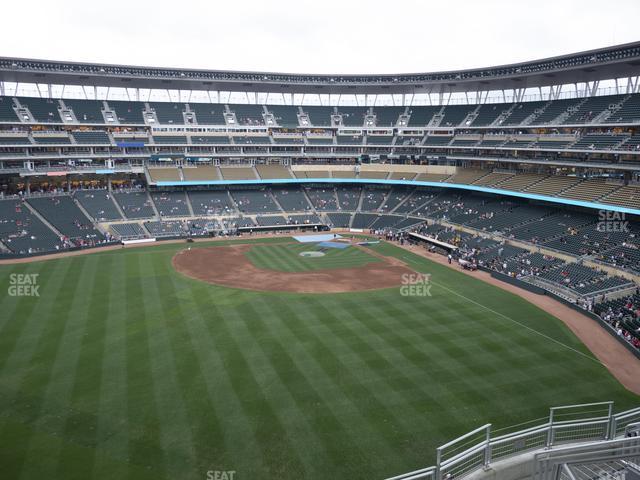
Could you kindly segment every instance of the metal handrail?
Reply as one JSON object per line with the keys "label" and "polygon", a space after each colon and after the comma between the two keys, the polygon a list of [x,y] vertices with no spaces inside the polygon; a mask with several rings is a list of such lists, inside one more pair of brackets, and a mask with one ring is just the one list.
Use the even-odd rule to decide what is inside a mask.
{"label": "metal handrail", "polygon": [[[554,449],[555,434],[559,431],[565,432],[572,429],[576,429],[574,442],[589,440],[594,444],[612,440],[624,433],[624,429],[618,433],[621,420],[625,428],[639,421],[624,423],[626,419],[640,420],[640,407],[613,414],[613,402],[599,402],[576,405],[554,407],[550,409],[549,421],[543,424],[491,438],[491,424],[484,425],[438,447],[436,465],[392,477],[386,480],[415,480],[429,477],[433,480],[442,480],[442,472],[461,464],[483,452],[482,459],[478,458],[464,473],[455,476],[459,479],[476,470],[489,467],[493,458],[504,458],[515,454],[542,448],[549,450]],[[607,406],[607,414],[597,417],[590,417],[573,420],[554,420],[554,413],[559,410],[575,410],[595,406]],[[459,444],[464,441],[483,432],[486,436],[484,440],[479,441],[447,458],[443,458],[445,449]],[[531,446],[519,446],[516,442],[532,437],[537,434],[545,434],[544,442]],[[493,455],[495,447],[508,445],[514,443],[514,452],[501,455]],[[597,430],[584,431],[584,427],[602,427],[602,434]],[[602,435],[603,439],[594,442],[594,436],[598,437]],[[566,440],[562,439],[563,448],[566,448]],[[594,413],[592,410],[582,413]]]}

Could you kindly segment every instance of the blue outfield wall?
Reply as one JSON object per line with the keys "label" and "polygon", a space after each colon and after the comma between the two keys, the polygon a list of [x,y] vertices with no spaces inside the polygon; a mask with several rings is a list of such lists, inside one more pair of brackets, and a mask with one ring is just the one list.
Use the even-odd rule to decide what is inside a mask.
{"label": "blue outfield wall", "polygon": [[402,180],[372,179],[326,178],[313,178],[299,179],[289,179],[243,180],[188,181],[159,181],[155,184],[160,187],[203,186],[259,185],[307,184],[318,183],[341,184],[369,184],[415,186],[420,186],[464,190],[487,193],[547,202],[563,205],[574,206],[597,210],[604,210],[627,214],[640,216],[640,209],[597,203],[548,196],[472,185],[448,183]]}

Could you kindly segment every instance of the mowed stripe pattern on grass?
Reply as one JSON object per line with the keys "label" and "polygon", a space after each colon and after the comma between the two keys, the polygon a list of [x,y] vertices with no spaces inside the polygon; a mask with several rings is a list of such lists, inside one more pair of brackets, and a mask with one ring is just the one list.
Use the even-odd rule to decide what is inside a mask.
{"label": "mowed stripe pattern on grass", "polygon": [[376,251],[396,255],[419,271],[432,274],[431,297],[402,297],[398,290],[329,295],[263,294],[217,287],[184,278],[172,271],[171,256],[180,246],[113,252],[38,263],[0,267],[0,289],[6,293],[11,273],[39,273],[40,297],[0,297],[0,342],[0,463],[7,478],[111,479],[206,478],[207,470],[235,470],[238,478],[381,478],[432,463],[436,446],[483,423],[493,422],[496,428],[544,416],[551,405],[614,399],[620,409],[636,405],[638,398],[622,388],[602,366],[449,292],[448,288],[591,356],[561,323],[517,297],[389,245],[381,245]]}
{"label": "mowed stripe pattern on grass", "polygon": [[[263,269],[290,272],[304,272],[327,269],[350,268],[355,268],[380,261],[381,260],[352,245],[344,249],[322,248],[317,245],[303,244],[282,244],[278,245],[255,245],[245,254],[256,267]],[[308,251],[322,251],[325,255],[321,257],[304,257],[299,254]]]}

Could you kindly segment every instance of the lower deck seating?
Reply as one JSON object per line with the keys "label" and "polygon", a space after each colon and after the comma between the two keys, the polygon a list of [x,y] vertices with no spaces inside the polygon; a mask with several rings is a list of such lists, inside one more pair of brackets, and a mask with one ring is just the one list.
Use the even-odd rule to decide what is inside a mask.
{"label": "lower deck seating", "polygon": [[32,213],[22,200],[0,200],[0,241],[15,254],[27,255],[60,250],[73,246],[61,239],[36,216]]}
{"label": "lower deck seating", "polygon": [[213,191],[203,190],[197,190],[193,191],[189,191],[188,193],[194,214],[198,216],[204,216],[227,215],[235,213],[236,210],[230,197],[226,190],[217,190]]}
{"label": "lower deck seating", "polygon": [[626,269],[640,275],[640,249],[637,245],[632,247],[620,245],[599,254],[596,258],[602,262],[616,267]]}
{"label": "lower deck seating", "polygon": [[75,192],[74,197],[93,219],[99,222],[104,221],[121,220],[122,217],[118,211],[111,194],[105,189],[98,189],[94,190],[83,190]]}
{"label": "lower deck seating", "polygon": [[377,211],[381,206],[384,202],[389,192],[387,189],[369,189],[365,188],[362,193],[362,197],[361,208],[362,211]]}
{"label": "lower deck seating", "polygon": [[399,204],[396,208],[394,213],[401,214],[407,214],[411,213],[415,211],[426,203],[432,200],[437,195],[437,191],[417,190],[407,197],[407,198],[403,203]]}
{"label": "lower deck seating", "polygon": [[264,216],[256,215],[256,221],[259,226],[279,226],[288,225],[288,219],[281,215],[276,215]]}
{"label": "lower deck seating", "polygon": [[253,190],[232,190],[231,194],[234,199],[239,211],[247,214],[260,213],[278,213],[280,210],[273,200],[268,190],[259,191]]}
{"label": "lower deck seating", "polygon": [[188,207],[186,194],[183,192],[154,192],[151,196],[158,212],[163,217],[183,217],[190,216],[191,214]]}
{"label": "lower deck seating", "polygon": [[114,197],[120,206],[126,218],[131,219],[151,218],[155,216],[151,201],[145,191],[124,191],[113,193]]}
{"label": "lower deck seating", "polygon": [[409,194],[409,191],[404,190],[392,189],[387,196],[385,202],[380,206],[379,210],[382,212],[388,213],[393,211],[406,199]]}
{"label": "lower deck seating", "polygon": [[555,213],[555,214],[540,218],[536,221],[530,222],[525,225],[510,230],[509,235],[514,238],[534,243],[543,243],[561,236],[567,235],[581,227],[591,223],[595,223],[596,219],[593,215],[579,214]]}
{"label": "lower deck seating", "polygon": [[640,294],[636,293],[625,297],[598,303],[594,306],[594,312],[597,314],[614,329],[619,337],[624,339],[635,348],[640,350]]}
{"label": "lower deck seating", "polygon": [[357,187],[338,187],[336,190],[336,195],[338,199],[338,208],[342,210],[349,210],[353,211],[357,209],[360,199],[361,189]]}
{"label": "lower deck seating", "polygon": [[178,237],[185,236],[189,230],[186,222],[176,221],[148,221],[144,223],[145,227],[153,237]]}
{"label": "lower deck seating", "polygon": [[319,217],[314,214],[298,214],[294,215],[289,215],[288,219],[288,223],[293,225],[314,224],[321,224],[323,223]]}
{"label": "lower deck seating", "polygon": [[274,188],[272,191],[273,195],[285,212],[289,212],[308,211],[312,209],[303,192],[303,191],[298,188],[278,189]]}
{"label": "lower deck seating", "polygon": [[323,188],[310,188],[306,190],[307,195],[316,210],[323,211],[338,210],[337,198],[334,189],[331,187],[325,187]]}
{"label": "lower deck seating", "polygon": [[103,235],[94,227],[91,220],[83,213],[70,196],[66,195],[61,196],[45,197],[35,197],[28,199],[29,204],[36,210],[64,236],[68,238],[77,246],[90,246],[101,243],[105,240]]}
{"label": "lower deck seating", "polygon": [[349,228],[350,224],[352,213],[326,213],[327,217],[331,225],[336,228]]}
{"label": "lower deck seating", "polygon": [[378,215],[376,214],[359,213],[355,213],[353,219],[351,227],[357,229],[369,229],[376,220],[378,220]]}
{"label": "lower deck seating", "polygon": [[398,230],[404,230],[409,229],[424,222],[424,219],[419,218],[415,217],[407,217],[394,225],[394,228]]}
{"label": "lower deck seating", "polygon": [[240,228],[246,228],[256,226],[255,222],[249,217],[235,217],[222,220],[222,228],[229,230],[234,230]]}
{"label": "lower deck seating", "polygon": [[115,236],[123,240],[141,239],[147,237],[147,234],[143,228],[137,223],[120,223],[116,224],[111,224],[110,229]]}

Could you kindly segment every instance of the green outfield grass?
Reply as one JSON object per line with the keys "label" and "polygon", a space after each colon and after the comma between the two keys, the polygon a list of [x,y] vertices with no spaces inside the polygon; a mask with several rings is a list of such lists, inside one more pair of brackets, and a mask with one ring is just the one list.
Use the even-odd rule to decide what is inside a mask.
{"label": "green outfield grass", "polygon": [[[358,248],[350,247],[343,249],[322,248],[314,244],[291,243],[285,244],[256,245],[245,254],[256,267],[264,269],[289,272],[302,272],[325,269],[352,268],[363,266],[370,263],[379,262],[380,260]],[[324,257],[303,257],[299,254],[308,251],[323,251]]]}
{"label": "green outfield grass", "polygon": [[[550,406],[612,399],[619,410],[637,405],[639,398],[625,390],[560,321],[513,295],[388,244],[372,247],[379,252],[400,257],[418,271],[432,274],[431,297],[403,297],[398,289],[331,295],[276,294],[227,289],[192,280],[172,271],[171,258],[184,244],[163,244],[153,247],[106,252],[28,264],[0,266],[0,473],[2,479],[205,479],[208,470],[236,470],[235,479],[382,478],[434,463],[436,446],[490,421],[496,429],[545,416]],[[7,293],[12,273],[38,273],[39,297],[10,297]],[[255,243],[277,246],[291,239],[275,238]]]}

